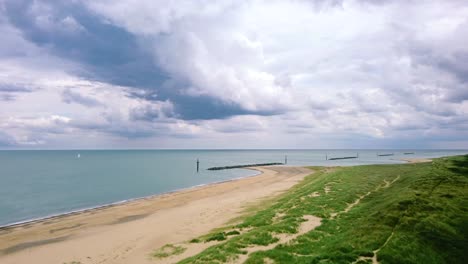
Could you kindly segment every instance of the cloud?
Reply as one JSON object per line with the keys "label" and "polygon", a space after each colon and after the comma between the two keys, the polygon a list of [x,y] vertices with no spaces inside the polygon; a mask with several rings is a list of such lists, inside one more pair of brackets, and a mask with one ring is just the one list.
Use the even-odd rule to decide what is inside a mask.
{"label": "cloud", "polygon": [[170,101],[164,101],[157,104],[148,104],[138,107],[134,108],[130,110],[130,118],[133,120],[152,121],[161,120],[159,119],[174,117],[174,107]]}
{"label": "cloud", "polygon": [[93,107],[101,106],[103,104],[91,97],[85,96],[77,92],[73,92],[69,87],[62,92],[62,100],[68,104],[72,103],[76,103],[84,105],[84,106]]}
{"label": "cloud", "polygon": [[14,138],[8,134],[1,131],[0,132],[0,147],[9,147],[17,145],[17,144]]}
{"label": "cloud", "polygon": [[85,70],[80,71],[79,74],[88,78],[118,85],[152,86],[163,78],[162,73],[155,66],[151,57],[145,49],[140,46],[137,39],[130,33],[105,21],[87,10],[79,1],[33,1],[22,0],[18,1],[9,1],[5,4],[6,16],[11,24],[18,29],[27,41],[44,49],[48,53],[80,63]]}
{"label": "cloud", "polygon": [[19,93],[27,93],[32,91],[30,88],[24,87],[20,85],[10,83],[2,84],[0,81],[0,101],[14,101],[15,99]]}
{"label": "cloud", "polygon": [[13,84],[0,84],[0,92],[11,93],[12,93],[31,92],[31,89],[21,86]]}
{"label": "cloud", "polygon": [[[93,1],[88,4],[97,12],[103,14],[117,25],[122,26],[137,36],[144,38],[149,35],[154,35],[154,42],[148,42],[149,48],[154,51],[154,58],[160,67],[171,81],[165,83],[168,91],[162,91],[163,96],[168,96],[177,106],[179,99],[183,104],[193,98],[197,101],[208,97],[224,103],[217,103],[216,108],[227,107],[223,112],[229,112],[234,108],[240,108],[244,111],[234,111],[234,114],[261,112],[282,111],[290,101],[288,92],[277,84],[275,76],[266,71],[248,66],[252,64],[259,66],[264,65],[261,44],[251,39],[241,32],[228,32],[236,26],[230,22],[214,23],[207,27],[208,23],[215,20],[223,21],[222,17],[236,17],[231,12],[227,12],[228,8],[238,9],[241,5],[228,2],[212,5],[207,5],[206,9],[199,10],[194,8],[190,2],[179,3],[175,6],[162,7],[160,2],[141,2],[132,6],[123,2],[109,9],[106,2]],[[121,14],[138,12],[141,16],[130,18]],[[153,16],[156,11],[161,16]],[[213,113],[210,108],[205,113]],[[146,11],[141,12],[144,5]],[[257,101],[256,97],[263,97]],[[146,26],[141,25],[146,21]],[[148,19],[138,19],[147,17]],[[270,106],[274,103],[275,107]]]}
{"label": "cloud", "polygon": [[[88,146],[159,147],[183,146],[204,147],[229,147],[241,139],[245,146],[260,147],[320,147],[385,146],[411,144],[425,146],[455,139],[460,142],[467,142],[464,116],[468,116],[468,67],[467,63],[468,9],[462,0],[422,2],[350,0],[280,1],[251,0],[247,1],[129,1],[40,1],[17,0],[0,2],[0,34],[5,37],[0,44],[0,127],[17,145],[72,146],[77,140]],[[67,122],[54,117],[68,118]]]}

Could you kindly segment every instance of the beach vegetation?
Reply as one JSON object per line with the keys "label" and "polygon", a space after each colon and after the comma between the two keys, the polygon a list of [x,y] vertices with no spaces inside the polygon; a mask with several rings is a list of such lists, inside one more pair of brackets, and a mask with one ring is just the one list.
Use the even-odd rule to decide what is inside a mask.
{"label": "beach vegetation", "polygon": [[198,238],[195,238],[189,241],[191,243],[207,242],[216,241],[222,241],[227,240],[230,236],[234,236],[242,234],[241,233],[238,229],[232,229],[236,227],[234,226],[225,226],[227,227],[218,228],[209,233]]}
{"label": "beach vegetation", "polygon": [[[195,255],[181,261],[180,263],[215,263],[232,261],[241,258],[247,263],[263,263],[267,260],[276,263],[371,263],[377,261],[383,264],[388,263],[464,263],[468,246],[468,155],[436,159],[428,163],[359,166],[330,168],[314,167],[315,172],[268,205],[247,216],[239,223],[228,228],[244,231],[232,236],[226,231],[213,233],[208,237],[220,242]],[[303,229],[309,215],[321,218],[319,225],[309,230]]]}
{"label": "beach vegetation", "polygon": [[221,241],[226,240],[226,236],[224,232],[220,232],[222,233],[216,233],[212,235],[205,240],[205,242],[216,241]]}
{"label": "beach vegetation", "polygon": [[226,236],[237,235],[241,234],[240,233],[240,232],[236,230],[231,230],[233,231],[226,232]]}
{"label": "beach vegetation", "polygon": [[201,240],[197,238],[194,238],[190,240],[189,243],[200,243],[201,241]]}
{"label": "beach vegetation", "polygon": [[152,257],[160,259],[162,258],[166,258],[170,256],[182,254],[187,249],[183,247],[171,244],[167,244],[152,253]]}

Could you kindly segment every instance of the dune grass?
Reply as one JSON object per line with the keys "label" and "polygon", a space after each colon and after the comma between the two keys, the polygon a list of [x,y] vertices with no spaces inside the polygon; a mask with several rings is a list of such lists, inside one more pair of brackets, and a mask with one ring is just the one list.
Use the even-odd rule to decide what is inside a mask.
{"label": "dune grass", "polygon": [[160,258],[165,258],[170,256],[182,254],[187,249],[181,246],[178,246],[170,244],[167,244],[165,245],[151,254],[152,257],[155,258],[162,259]]}
{"label": "dune grass", "polygon": [[[371,263],[373,259],[381,263],[463,263],[468,249],[468,155],[436,159],[431,163],[388,165],[376,165],[334,168],[315,167],[316,172],[271,203],[268,207],[248,216],[241,223],[202,237],[196,240],[202,242],[217,240],[221,242],[196,255],[182,261],[179,263],[219,263],[236,260],[242,255],[247,256],[246,263],[263,263],[267,261],[275,263]],[[314,215],[322,218],[322,224],[313,230],[300,236],[286,244],[278,244],[278,235],[296,234],[306,215]],[[272,249],[255,251],[253,246],[265,246],[275,244]],[[248,230],[244,232],[236,232],[229,235],[229,230]]]}

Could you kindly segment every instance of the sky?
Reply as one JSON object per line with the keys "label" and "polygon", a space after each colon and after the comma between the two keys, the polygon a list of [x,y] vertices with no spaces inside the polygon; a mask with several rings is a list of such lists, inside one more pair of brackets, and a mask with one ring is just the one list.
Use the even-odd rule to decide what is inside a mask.
{"label": "sky", "polygon": [[468,5],[466,0],[180,0],[0,0],[0,149],[85,149],[208,148],[468,148]]}

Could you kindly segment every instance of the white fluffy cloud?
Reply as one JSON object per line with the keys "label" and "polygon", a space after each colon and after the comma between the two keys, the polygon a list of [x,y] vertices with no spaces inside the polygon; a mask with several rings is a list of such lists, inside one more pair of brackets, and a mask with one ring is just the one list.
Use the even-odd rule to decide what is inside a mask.
{"label": "white fluffy cloud", "polygon": [[70,146],[91,148],[99,145],[99,142],[107,142],[115,136],[119,136],[123,138],[144,137],[150,137],[158,134],[160,129],[168,131],[167,124],[154,124],[138,120],[138,113],[145,109],[150,109],[155,116],[154,121],[173,122],[170,118],[173,114],[172,104],[168,101],[149,101],[130,96],[135,90],[128,87],[117,86],[95,81],[87,80],[70,74],[66,71],[51,67],[34,68],[34,62],[37,58],[30,60],[22,61],[0,60],[0,94],[14,96],[1,101],[0,122],[0,130],[4,138],[9,137],[8,145],[48,147],[60,148]]}

